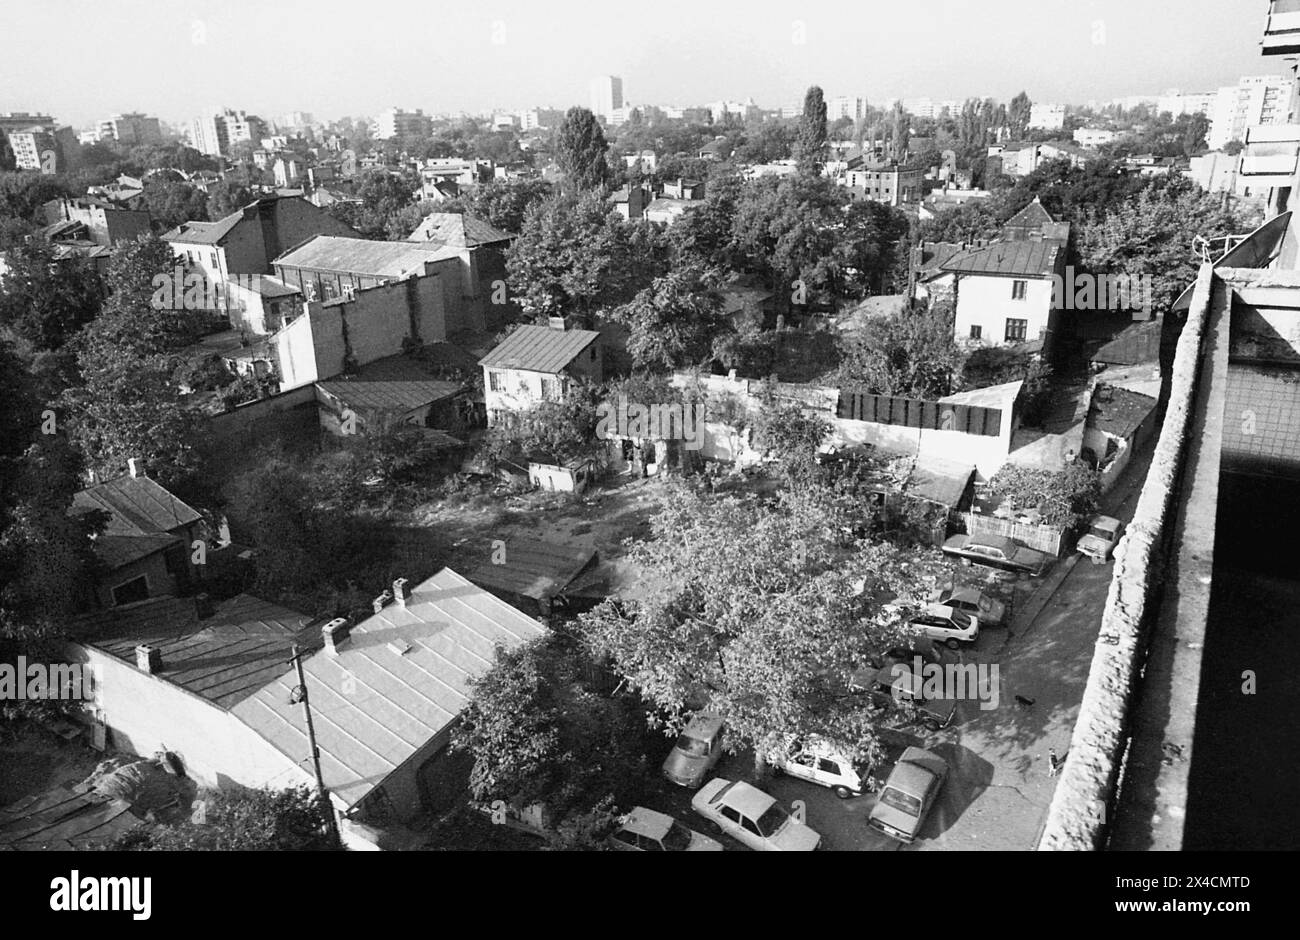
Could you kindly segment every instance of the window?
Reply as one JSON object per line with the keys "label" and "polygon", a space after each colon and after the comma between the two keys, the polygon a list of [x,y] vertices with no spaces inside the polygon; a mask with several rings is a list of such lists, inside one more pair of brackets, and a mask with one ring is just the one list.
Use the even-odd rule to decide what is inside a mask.
{"label": "window", "polygon": [[499,371],[490,371],[488,372],[490,390],[494,392],[505,392],[505,385],[504,376]]}
{"label": "window", "polygon": [[542,398],[547,401],[557,401],[559,398],[559,387],[557,378],[547,376],[542,376],[540,380]]}
{"label": "window", "polygon": [[762,837],[763,833],[760,832],[757,824],[748,818],[742,818],[742,824],[743,828],[755,835]]}
{"label": "window", "polygon": [[146,599],[149,597],[148,585],[146,576],[142,575],[112,589],[113,605],[127,604]]}
{"label": "window", "polygon": [[1027,282],[1023,280],[1014,280],[1012,287],[1012,300],[1023,300],[1026,298],[1027,286]]}
{"label": "window", "polygon": [[1027,325],[1028,321],[1025,319],[1007,318],[1006,325],[1005,339],[1009,342],[1024,341],[1027,335]]}
{"label": "window", "polygon": [[838,764],[828,759],[823,758],[818,760],[818,769],[822,772],[835,776],[839,776],[841,772]]}
{"label": "window", "polygon": [[741,815],[737,809],[729,806],[723,806],[720,811],[720,815],[731,822],[739,824],[742,819]]}
{"label": "window", "polygon": [[982,338],[982,325],[972,325],[970,328],[970,339],[974,340],[978,340]]}

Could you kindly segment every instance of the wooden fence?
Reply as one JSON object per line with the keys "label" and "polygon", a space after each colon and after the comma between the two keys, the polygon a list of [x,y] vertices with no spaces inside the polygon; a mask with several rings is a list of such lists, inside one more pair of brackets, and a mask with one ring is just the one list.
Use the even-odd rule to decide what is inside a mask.
{"label": "wooden fence", "polygon": [[922,429],[951,431],[986,436],[998,436],[1001,430],[1002,410],[980,406],[953,404],[891,396],[876,395],[850,389],[841,389],[837,414],[839,418]]}
{"label": "wooden fence", "polygon": [[989,534],[1003,536],[1027,546],[1049,554],[1059,558],[1067,546],[1066,532],[1061,527],[1018,522],[998,516],[983,513],[967,512],[964,515],[968,534]]}

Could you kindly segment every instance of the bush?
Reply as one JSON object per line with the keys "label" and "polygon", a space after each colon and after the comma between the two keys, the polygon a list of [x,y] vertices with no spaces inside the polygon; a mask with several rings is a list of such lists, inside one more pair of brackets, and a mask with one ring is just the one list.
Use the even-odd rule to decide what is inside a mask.
{"label": "bush", "polygon": [[990,482],[990,489],[1014,509],[1038,509],[1044,524],[1063,527],[1068,530],[1075,530],[1096,511],[1101,492],[1100,475],[1094,470],[1081,463],[1074,463],[1059,472],[1010,465],[1002,467]]}

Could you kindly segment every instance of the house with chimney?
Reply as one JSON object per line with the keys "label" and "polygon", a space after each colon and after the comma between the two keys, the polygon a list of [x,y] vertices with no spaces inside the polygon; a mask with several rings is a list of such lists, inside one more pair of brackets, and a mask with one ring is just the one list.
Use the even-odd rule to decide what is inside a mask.
{"label": "house with chimney", "polygon": [[1069,225],[1053,221],[1037,198],[1005,223],[1001,238],[986,245],[970,247],[955,253],[938,265],[939,272],[952,276],[952,290],[955,301],[954,337],[961,343],[972,346],[1029,344],[1046,353],[1060,327],[1061,292],[1058,286],[1064,281]]}
{"label": "house with chimney", "polygon": [[[376,849],[386,844],[384,832],[429,809],[443,809],[463,792],[466,782],[444,759],[451,733],[469,701],[470,683],[493,665],[496,647],[512,648],[544,635],[543,625],[447,567],[415,587],[401,577],[372,602],[370,614],[358,619],[314,617],[244,593],[227,600],[156,598],[80,617],[71,624],[65,659],[90,665],[98,678],[80,721],[103,727],[111,747],[143,756],[166,750],[176,757],[187,776],[208,788],[316,786],[311,759],[313,742],[319,753],[321,774],[346,844],[353,849]],[[301,652],[301,680],[290,656]]]}
{"label": "house with chimney", "polygon": [[108,514],[107,526],[94,539],[94,552],[99,568],[94,586],[95,601],[102,608],[111,608],[161,596],[175,596],[191,590],[200,578],[200,569],[193,563],[195,547],[207,536],[202,515],[145,474],[142,462],[132,457],[127,475],[103,482],[98,482],[76,493],[69,513],[76,515],[97,511]]}
{"label": "house with chimney", "polygon": [[517,412],[526,410],[541,402],[562,400],[577,382],[600,382],[604,379],[601,334],[597,331],[569,328],[563,318],[552,318],[550,326],[523,325],[517,328],[478,362],[484,373],[483,380],[488,425],[493,426]]}

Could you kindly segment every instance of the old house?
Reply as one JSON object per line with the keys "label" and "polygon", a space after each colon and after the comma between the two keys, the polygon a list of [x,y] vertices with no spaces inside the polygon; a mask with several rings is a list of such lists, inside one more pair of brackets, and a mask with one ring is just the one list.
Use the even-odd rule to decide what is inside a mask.
{"label": "old house", "polygon": [[548,327],[525,325],[512,332],[479,362],[484,372],[484,385],[488,425],[494,425],[509,413],[525,410],[540,402],[561,400],[576,381],[600,382],[604,378],[600,332],[566,328],[560,320],[556,325]]}

